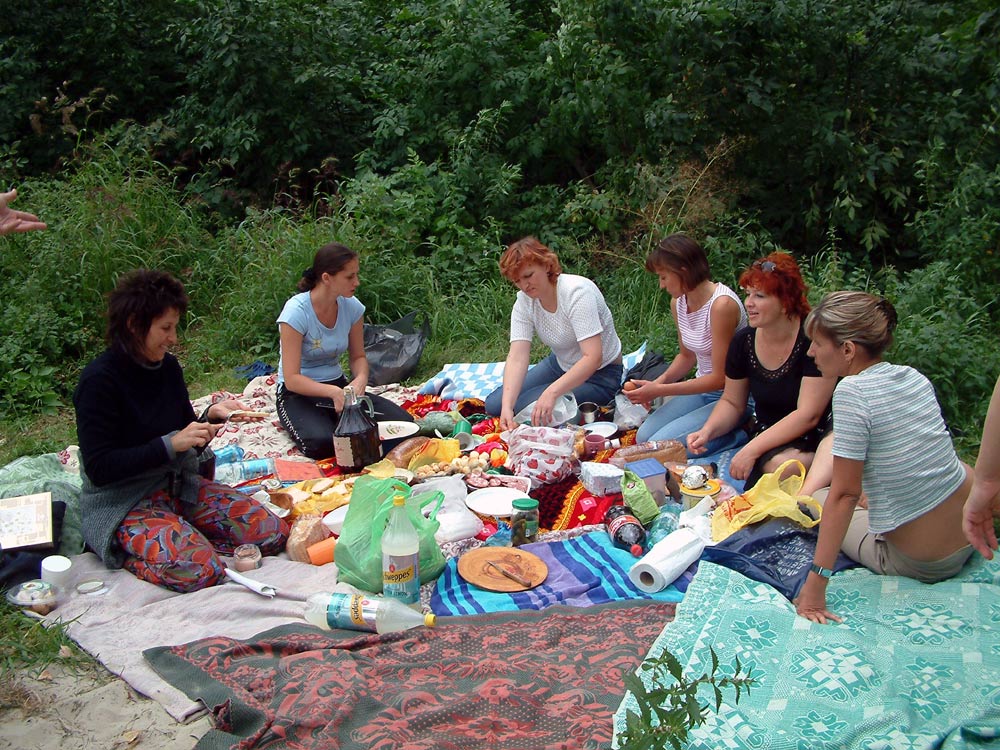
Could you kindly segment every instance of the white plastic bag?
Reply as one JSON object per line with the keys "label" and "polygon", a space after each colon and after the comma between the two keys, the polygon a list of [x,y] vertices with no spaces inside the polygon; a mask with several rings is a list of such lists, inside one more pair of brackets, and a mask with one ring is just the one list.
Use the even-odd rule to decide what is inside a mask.
{"label": "white plastic bag", "polygon": [[556,482],[574,473],[578,463],[574,450],[575,430],[525,425],[520,425],[509,433],[507,466],[515,475],[527,477],[530,481],[532,488]]}
{"label": "white plastic bag", "polygon": [[477,535],[483,528],[483,521],[466,506],[468,487],[461,477],[453,475],[437,479],[428,480],[413,486],[411,495],[417,495],[425,492],[440,491],[444,494],[444,500],[436,518],[440,526],[434,537],[439,544],[466,539]]}
{"label": "white plastic bag", "polygon": [[[578,415],[578,406],[573,392],[568,392],[557,399],[553,407],[552,420],[549,425],[544,426],[552,427],[565,424],[575,420]],[[532,414],[537,401],[529,404],[514,417],[514,421],[520,425],[531,425]]]}
{"label": "white plastic bag", "polygon": [[617,393],[615,400],[615,412],[614,421],[620,430],[628,430],[639,426],[645,419],[649,412],[645,405],[632,403],[624,393]]}

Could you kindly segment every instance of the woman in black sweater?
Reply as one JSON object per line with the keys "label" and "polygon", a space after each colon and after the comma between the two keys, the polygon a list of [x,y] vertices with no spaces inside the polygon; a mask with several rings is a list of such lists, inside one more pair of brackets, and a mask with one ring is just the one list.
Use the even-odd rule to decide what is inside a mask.
{"label": "woman in black sweater", "polygon": [[196,420],[178,361],[168,350],[176,344],[176,326],[187,308],[187,298],[181,283],[163,271],[137,270],[123,276],[108,297],[108,349],[85,368],[73,397],[84,479],[81,500],[82,529],[85,540],[110,568],[124,567],[141,579],[184,593],[215,584],[223,578],[225,568],[218,554],[230,554],[238,544],[257,543],[265,554],[275,554],[283,548],[288,526],[251,498],[227,486],[205,480],[198,474],[198,456],[231,412],[244,408],[236,399],[213,404]]}

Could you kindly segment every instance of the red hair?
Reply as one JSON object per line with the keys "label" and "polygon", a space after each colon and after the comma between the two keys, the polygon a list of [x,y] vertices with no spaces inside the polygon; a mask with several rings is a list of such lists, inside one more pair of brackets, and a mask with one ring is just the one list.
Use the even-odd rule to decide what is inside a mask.
{"label": "red hair", "polygon": [[502,275],[515,284],[523,268],[529,265],[538,265],[546,268],[549,281],[554,283],[561,271],[561,266],[555,253],[533,236],[528,236],[510,244],[499,260],[499,265]]}
{"label": "red hair", "polygon": [[[757,261],[739,277],[740,288],[752,288],[779,299],[787,316],[805,318],[811,309],[806,296],[807,287],[801,275],[800,269],[793,257],[786,253],[774,252]],[[774,264],[773,268],[764,269],[767,264]]]}

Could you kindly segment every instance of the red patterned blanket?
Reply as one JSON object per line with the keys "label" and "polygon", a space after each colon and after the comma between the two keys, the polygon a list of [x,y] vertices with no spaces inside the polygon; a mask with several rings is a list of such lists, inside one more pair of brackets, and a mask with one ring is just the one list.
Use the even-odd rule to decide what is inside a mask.
{"label": "red patterned blanket", "polygon": [[440,620],[440,627],[379,636],[349,631],[324,632],[302,624],[277,627],[246,641],[214,637],[175,647],[150,649],[143,655],[163,678],[192,697],[203,700],[215,716],[216,727],[197,744],[198,750],[279,748],[385,750],[397,748],[447,750],[469,749],[594,748],[610,746],[613,713],[624,695],[623,675],[635,669],[674,612],[674,605],[633,601],[612,603],[584,610],[564,607]]}

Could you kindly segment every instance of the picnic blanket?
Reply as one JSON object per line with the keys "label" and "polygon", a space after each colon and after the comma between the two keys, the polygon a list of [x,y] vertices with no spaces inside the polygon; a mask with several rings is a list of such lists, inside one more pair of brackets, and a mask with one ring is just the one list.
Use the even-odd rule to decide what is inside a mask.
{"label": "picnic blanket", "polygon": [[441,620],[438,626],[384,635],[339,630],[326,632],[300,625],[278,627],[245,641],[219,636],[172,648],[151,649],[144,655],[157,671],[174,686],[205,702],[215,715],[218,728],[207,733],[197,745],[197,750],[272,748],[394,750],[398,748],[566,748],[606,748],[611,738],[611,715],[623,691],[623,674],[633,670],[674,609],[672,603],[620,602],[584,610],[564,607]]}
{"label": "picnic blanket", "polygon": [[614,546],[606,530],[602,528],[562,541],[522,545],[521,549],[536,555],[547,565],[548,575],[544,582],[531,590],[514,593],[491,592],[468,583],[458,574],[457,559],[450,559],[437,583],[430,600],[430,610],[439,615],[464,615],[525,609],[542,609],[554,605],[585,607],[627,599],[652,599],[668,602],[679,602],[692,576],[688,572],[672,585],[653,595],[645,594],[630,581],[627,572],[636,559],[628,552]]}
{"label": "picnic blanket", "polygon": [[[504,361],[490,363],[448,363],[443,366],[442,370],[427,380],[419,389],[419,393],[425,395],[436,395],[444,399],[476,398],[485,400],[487,396],[502,384]],[[623,356],[623,373],[627,373],[629,369],[639,362],[645,354],[646,341],[639,348],[632,352]]]}
{"label": "picnic blanket", "polygon": [[[703,561],[678,611],[651,648],[647,660],[669,650],[694,677],[711,668],[709,646],[719,655],[721,674],[731,674],[734,656],[759,679],[736,705],[729,690],[718,713],[691,734],[687,748],[719,750],[729,748],[790,749],[879,749],[1000,747],[1000,561],[987,562],[977,555],[955,579],[931,585],[900,577],[877,576],[862,568],[834,575],[828,589],[829,609],[845,618],[841,625],[817,625],[796,616],[793,605],[769,586],[754,582],[731,570]],[[622,731],[627,711],[637,706],[629,693],[615,713],[616,734]]]}

